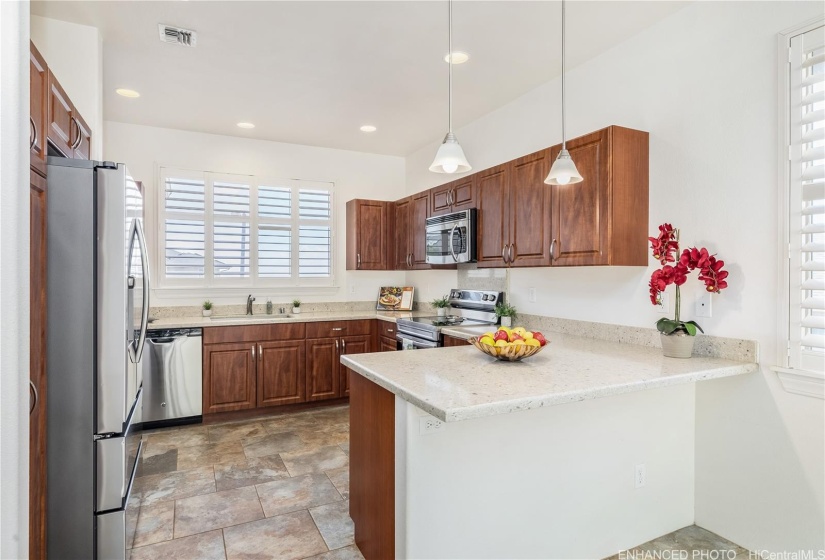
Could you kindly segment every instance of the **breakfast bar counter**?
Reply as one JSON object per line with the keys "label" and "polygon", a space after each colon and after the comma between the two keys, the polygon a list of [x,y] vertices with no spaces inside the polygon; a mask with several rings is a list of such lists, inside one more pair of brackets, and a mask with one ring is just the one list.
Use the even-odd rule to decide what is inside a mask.
{"label": "breakfast bar counter", "polygon": [[727,394],[735,394],[736,383],[759,368],[757,363],[696,356],[685,360],[662,357],[661,349],[549,332],[549,344],[537,354],[520,362],[500,362],[470,346],[342,356],[341,361],[350,371],[350,514],[355,524],[355,540],[367,560],[393,558],[604,558],[694,523],[694,448],[696,411],[695,382],[729,384]]}

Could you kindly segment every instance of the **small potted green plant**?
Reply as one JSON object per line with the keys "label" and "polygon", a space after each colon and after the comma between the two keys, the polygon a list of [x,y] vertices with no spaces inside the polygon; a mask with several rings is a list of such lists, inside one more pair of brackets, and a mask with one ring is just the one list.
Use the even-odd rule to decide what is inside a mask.
{"label": "small potted green plant", "polygon": [[211,301],[207,300],[203,302],[202,307],[202,313],[203,317],[210,317],[212,314],[212,309],[213,305]]}
{"label": "small potted green plant", "polygon": [[450,306],[449,297],[447,296],[443,296],[432,300],[431,305],[436,308],[437,312],[437,316],[442,317],[446,316],[447,310]]}
{"label": "small potted green plant", "polygon": [[292,313],[294,314],[298,314],[302,313],[300,308],[301,304],[302,303],[300,299],[294,299],[292,303]]}
{"label": "small potted green plant", "polygon": [[498,318],[500,318],[500,322],[502,326],[511,327],[513,318],[517,316],[517,311],[515,307],[507,303],[499,302],[495,308],[495,313]]}

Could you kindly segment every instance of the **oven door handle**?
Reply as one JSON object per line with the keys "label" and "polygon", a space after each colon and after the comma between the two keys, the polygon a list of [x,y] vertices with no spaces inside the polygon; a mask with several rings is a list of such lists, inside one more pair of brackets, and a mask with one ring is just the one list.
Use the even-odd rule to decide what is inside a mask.
{"label": "oven door handle", "polygon": [[404,341],[410,341],[415,348],[427,349],[432,348],[439,348],[439,343],[432,341],[426,341],[412,338],[412,337],[403,335],[399,332],[396,336],[396,340],[402,342],[402,347]]}
{"label": "oven door handle", "polygon": [[453,245],[453,239],[455,231],[459,225],[457,222],[450,231],[448,239],[448,243],[450,252],[455,262],[458,262],[458,258],[454,250]]}

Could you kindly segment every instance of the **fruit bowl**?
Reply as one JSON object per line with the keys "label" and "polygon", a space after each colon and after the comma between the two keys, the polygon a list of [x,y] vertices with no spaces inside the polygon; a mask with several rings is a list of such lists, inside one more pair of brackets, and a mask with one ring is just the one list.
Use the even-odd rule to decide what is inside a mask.
{"label": "fruit bowl", "polygon": [[467,340],[479,350],[488,355],[502,361],[518,361],[536,354],[542,350],[543,346],[535,346],[524,344],[515,344],[504,346],[493,346],[480,342],[479,337],[472,337]]}

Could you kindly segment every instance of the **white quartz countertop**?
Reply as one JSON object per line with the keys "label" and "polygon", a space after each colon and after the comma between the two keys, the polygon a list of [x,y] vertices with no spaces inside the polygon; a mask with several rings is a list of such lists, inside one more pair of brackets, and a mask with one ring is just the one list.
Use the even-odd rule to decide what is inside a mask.
{"label": "white quartz countertop", "polygon": [[214,317],[181,317],[159,318],[149,323],[149,329],[161,329],[238,326],[277,323],[289,323],[356,320],[363,319],[377,319],[394,323],[399,318],[433,315],[432,313],[420,312],[392,312],[368,310],[369,311],[343,311],[303,312],[290,317],[277,318],[264,314],[249,316],[231,317],[221,318],[218,314]]}
{"label": "white quartz countertop", "polygon": [[[750,373],[758,369],[758,364],[706,357],[680,359],[663,357],[660,349],[546,332],[550,342],[541,352],[520,362],[504,362],[493,359],[471,346],[341,356],[341,362],[347,367],[434,416],[448,422],[495,415],[649,389]],[[445,334],[456,330],[455,336],[467,335],[465,329],[444,329]]]}

